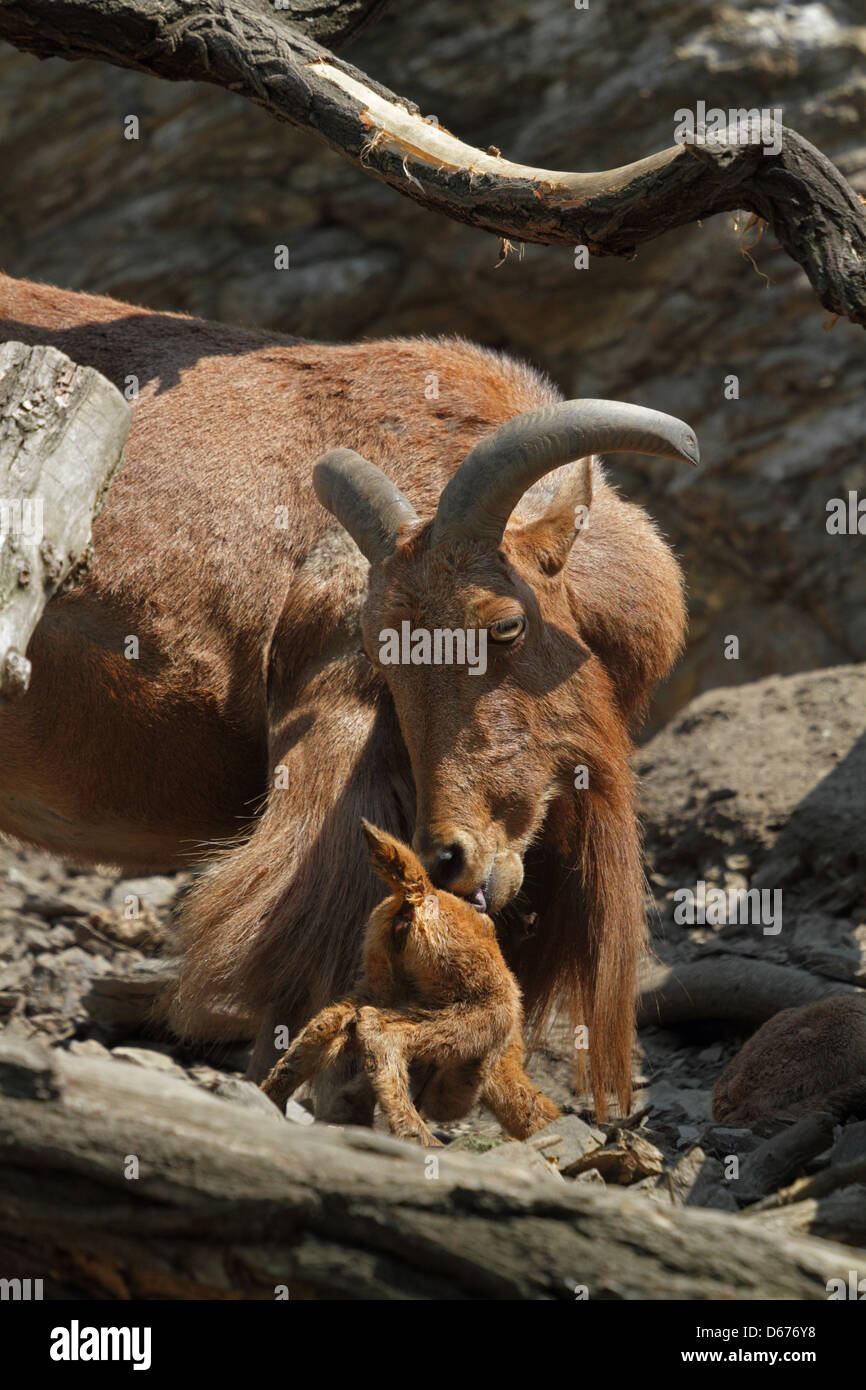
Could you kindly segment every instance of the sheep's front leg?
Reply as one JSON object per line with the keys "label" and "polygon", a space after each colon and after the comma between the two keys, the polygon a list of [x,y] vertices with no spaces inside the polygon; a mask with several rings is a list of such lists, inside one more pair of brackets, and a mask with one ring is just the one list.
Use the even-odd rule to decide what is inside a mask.
{"label": "sheep's front leg", "polygon": [[388,1015],[372,1007],[363,1007],[358,1012],[357,1036],[363,1048],[367,1073],[378,1101],[392,1131],[399,1138],[417,1138],[424,1146],[439,1146],[441,1142],[432,1135],[410,1099],[407,1050],[413,1027],[401,1017]]}
{"label": "sheep's front leg", "polygon": [[561,1116],[561,1111],[529,1078],[524,1069],[524,1052],[521,1040],[516,1039],[491,1070],[485,1083],[481,1099],[511,1137],[523,1140]]}
{"label": "sheep's front leg", "polygon": [[324,1009],[309,1022],[295,1039],[285,1054],[272,1069],[260,1087],[282,1110],[288,1099],[300,1085],[339,1060],[348,1046],[354,1042],[352,1027],[357,1015],[357,1008],[354,1003],[345,1001]]}

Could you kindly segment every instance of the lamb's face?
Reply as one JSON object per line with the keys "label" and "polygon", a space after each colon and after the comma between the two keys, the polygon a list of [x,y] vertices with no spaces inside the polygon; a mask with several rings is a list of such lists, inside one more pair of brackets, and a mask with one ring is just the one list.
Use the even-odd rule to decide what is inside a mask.
{"label": "lamb's face", "polygon": [[455,987],[462,974],[476,982],[488,975],[492,983],[508,973],[498,947],[493,922],[480,906],[445,890],[434,888],[419,858],[410,847],[365,822],[363,827],[370,845],[373,867],[391,890],[391,896],[379,906],[373,916],[371,939],[379,950],[385,949],[406,976],[416,976],[419,983],[447,980]]}

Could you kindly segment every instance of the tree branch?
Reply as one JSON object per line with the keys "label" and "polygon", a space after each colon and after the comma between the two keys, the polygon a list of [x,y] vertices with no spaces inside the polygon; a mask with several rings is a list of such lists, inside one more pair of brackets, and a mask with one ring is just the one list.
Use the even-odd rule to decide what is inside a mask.
{"label": "tree branch", "polygon": [[[866,326],[866,208],[835,167],[795,131],[784,129],[780,154],[772,155],[756,144],[716,143],[677,145],[621,168],[590,174],[532,168],[470,147],[422,117],[417,108],[335,57],[308,36],[300,3],[274,13],[260,0],[0,0],[0,37],[37,57],[94,58],[168,79],[209,82],[245,96],[279,120],[310,131],[374,177],[426,207],[503,238],[547,244],[586,245],[594,255],[633,256],[636,245],[719,212],[743,209],[768,221],[784,249],[803,267],[825,309]],[[316,36],[329,32],[324,20]]]}

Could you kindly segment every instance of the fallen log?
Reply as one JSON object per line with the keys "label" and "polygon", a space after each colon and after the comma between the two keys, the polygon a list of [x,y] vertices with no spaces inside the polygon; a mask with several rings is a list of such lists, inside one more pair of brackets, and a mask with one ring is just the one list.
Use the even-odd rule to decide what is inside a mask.
{"label": "fallen log", "polygon": [[866,1247],[866,1184],[859,1183],[834,1191],[820,1198],[801,1199],[794,1203],[772,1208],[763,1203],[743,1214],[769,1232],[815,1236],[861,1248]]}
{"label": "fallen log", "polygon": [[741,1202],[755,1203],[791,1179],[797,1171],[831,1144],[834,1126],[833,1117],[822,1112],[804,1116],[779,1134],[773,1135],[762,1143],[747,1159],[741,1176],[740,1191],[736,1194]]}
{"label": "fallen log", "polygon": [[758,961],[750,957],[719,955],[671,967],[647,964],[641,972],[638,989],[637,1016],[638,1026],[664,1026],[693,1020],[722,1019],[752,1023],[764,1022],[782,1010],[816,1002],[832,995],[858,993],[854,986],[841,982],[817,977],[797,968]]}
{"label": "fallen log", "polygon": [[117,389],[92,368],[80,367],[55,348],[8,342],[0,346],[0,700],[21,697],[29,686],[31,670],[25,651],[49,599],[76,576],[88,559],[92,524],[103,503],[112,478],[119,467],[129,427],[129,406]]}
{"label": "fallen log", "polygon": [[0,1039],[0,1276],[12,1267],[45,1279],[46,1297],[197,1299],[295,1298],[436,1300],[440,1299],[571,1300],[580,1297],[615,1299],[825,1299],[828,1279],[847,1278],[851,1251],[809,1238],[773,1238],[756,1224],[728,1214],[661,1208],[638,1196],[548,1182],[504,1161],[487,1165],[470,1154],[427,1150],[371,1131],[292,1123],[207,1093],[185,1079],[114,1061],[63,1054]]}

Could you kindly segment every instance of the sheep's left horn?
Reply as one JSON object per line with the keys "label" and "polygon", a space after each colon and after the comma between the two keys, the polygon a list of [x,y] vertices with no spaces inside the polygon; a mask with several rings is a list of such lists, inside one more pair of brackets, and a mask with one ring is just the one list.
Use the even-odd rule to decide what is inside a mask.
{"label": "sheep's left horn", "polygon": [[524,412],[478,443],[469,453],[442,492],[430,538],[431,546],[459,537],[477,538],[498,546],[510,516],[524,492],[544,474],[568,462],[594,453],[633,452],[680,459],[695,465],[699,460],[698,444],[693,429],[675,417],[636,405],[604,400],[585,399],[564,402]]}
{"label": "sheep's left horn", "polygon": [[386,558],[396,548],[398,532],[403,525],[418,520],[417,514],[409,501],[381,469],[351,449],[337,448],[323,455],[313,468],[313,487],[320,502],[346,529],[370,563]]}

